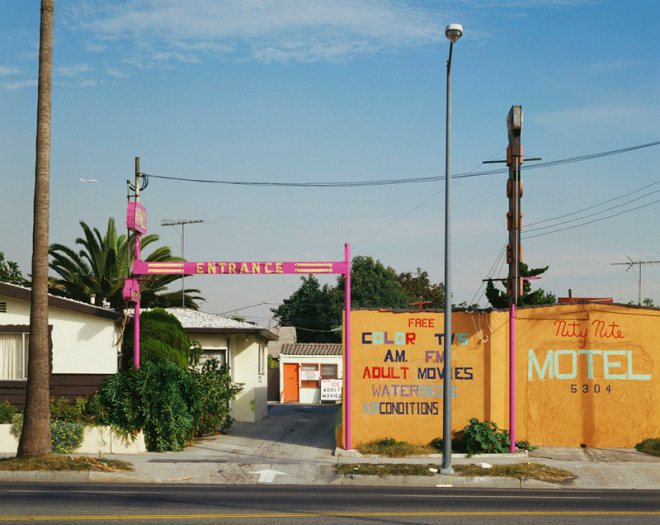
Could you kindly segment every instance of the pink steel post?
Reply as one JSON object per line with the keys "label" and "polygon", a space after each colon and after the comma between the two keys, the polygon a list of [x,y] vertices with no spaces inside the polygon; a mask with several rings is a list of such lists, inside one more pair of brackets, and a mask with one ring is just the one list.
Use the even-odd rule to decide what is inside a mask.
{"label": "pink steel post", "polygon": [[516,448],[515,441],[515,329],[516,307],[513,302],[510,306],[510,320],[509,324],[510,354],[509,390],[510,398],[509,430],[510,438],[510,452],[514,453]]}
{"label": "pink steel post", "polygon": [[[350,375],[350,343],[351,339],[350,330],[351,299],[350,290],[350,244],[345,243],[345,260],[341,262],[300,262],[282,261],[278,262],[270,261],[217,261],[195,262],[184,261],[170,262],[149,262],[140,260],[140,239],[136,231],[135,256],[133,264],[133,275],[227,275],[328,274],[343,274],[345,278],[345,328],[344,387],[345,443],[346,449],[350,448],[351,417],[350,412],[350,393],[351,388]],[[139,368],[139,313],[140,303],[138,298],[135,304],[135,331],[134,354],[135,363]]]}
{"label": "pink steel post", "polygon": [[350,244],[345,243],[345,260],[346,264],[345,277],[345,345],[344,368],[344,392],[345,428],[345,446],[346,450],[350,450],[351,446],[351,421],[350,402],[351,398],[350,347],[351,344],[350,329],[351,297],[350,268],[351,261],[350,254]]}
{"label": "pink steel post", "polygon": [[[135,302],[134,313],[134,364],[138,370],[140,367],[140,298]],[[136,231],[135,234],[135,260],[141,260],[141,240],[140,233]]]}

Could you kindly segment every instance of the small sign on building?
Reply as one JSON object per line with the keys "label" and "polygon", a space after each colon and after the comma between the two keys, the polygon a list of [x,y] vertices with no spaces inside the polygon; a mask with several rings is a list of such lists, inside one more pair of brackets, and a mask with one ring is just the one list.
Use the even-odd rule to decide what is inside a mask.
{"label": "small sign on building", "polygon": [[304,381],[318,381],[320,378],[320,374],[319,370],[315,368],[313,369],[305,369],[305,367],[303,367],[301,371],[301,380]]}
{"label": "small sign on building", "polygon": [[342,397],[342,379],[321,379],[321,401],[341,401]]}

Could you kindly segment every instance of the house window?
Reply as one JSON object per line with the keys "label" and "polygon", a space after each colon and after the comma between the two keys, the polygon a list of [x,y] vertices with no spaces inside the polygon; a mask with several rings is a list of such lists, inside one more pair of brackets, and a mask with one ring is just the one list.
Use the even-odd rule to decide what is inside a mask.
{"label": "house window", "polygon": [[227,349],[207,348],[203,348],[201,357],[199,362],[200,368],[207,361],[212,358],[218,359],[220,367],[227,365]]}
{"label": "house window", "polygon": [[0,380],[25,380],[27,376],[28,349],[29,343],[29,334],[25,333],[0,333]]}
{"label": "house window", "polygon": [[302,364],[301,369],[301,388],[320,388],[320,377],[318,365],[314,364]]}
{"label": "house window", "polygon": [[258,372],[261,376],[262,375],[266,373],[266,348],[263,346],[259,346],[258,363]]}
{"label": "house window", "polygon": [[338,364],[321,364],[321,378],[325,378],[329,379],[338,377]]}

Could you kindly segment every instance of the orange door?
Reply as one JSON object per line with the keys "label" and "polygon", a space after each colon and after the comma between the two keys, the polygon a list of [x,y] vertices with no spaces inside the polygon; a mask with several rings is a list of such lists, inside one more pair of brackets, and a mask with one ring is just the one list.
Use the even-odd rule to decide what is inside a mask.
{"label": "orange door", "polygon": [[282,402],[286,403],[289,402],[299,402],[298,377],[298,364],[294,363],[283,363],[283,383]]}

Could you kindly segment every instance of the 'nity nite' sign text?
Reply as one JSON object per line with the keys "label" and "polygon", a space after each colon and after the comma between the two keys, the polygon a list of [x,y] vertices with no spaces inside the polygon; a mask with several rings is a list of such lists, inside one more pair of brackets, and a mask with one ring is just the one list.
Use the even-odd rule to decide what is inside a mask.
{"label": "'nity nite' sign text", "polygon": [[275,274],[345,274],[349,268],[345,261],[339,262],[260,262],[248,261],[226,262],[157,262],[135,261],[133,267],[133,272],[138,275],[163,274],[193,275],[202,274],[236,275]]}

